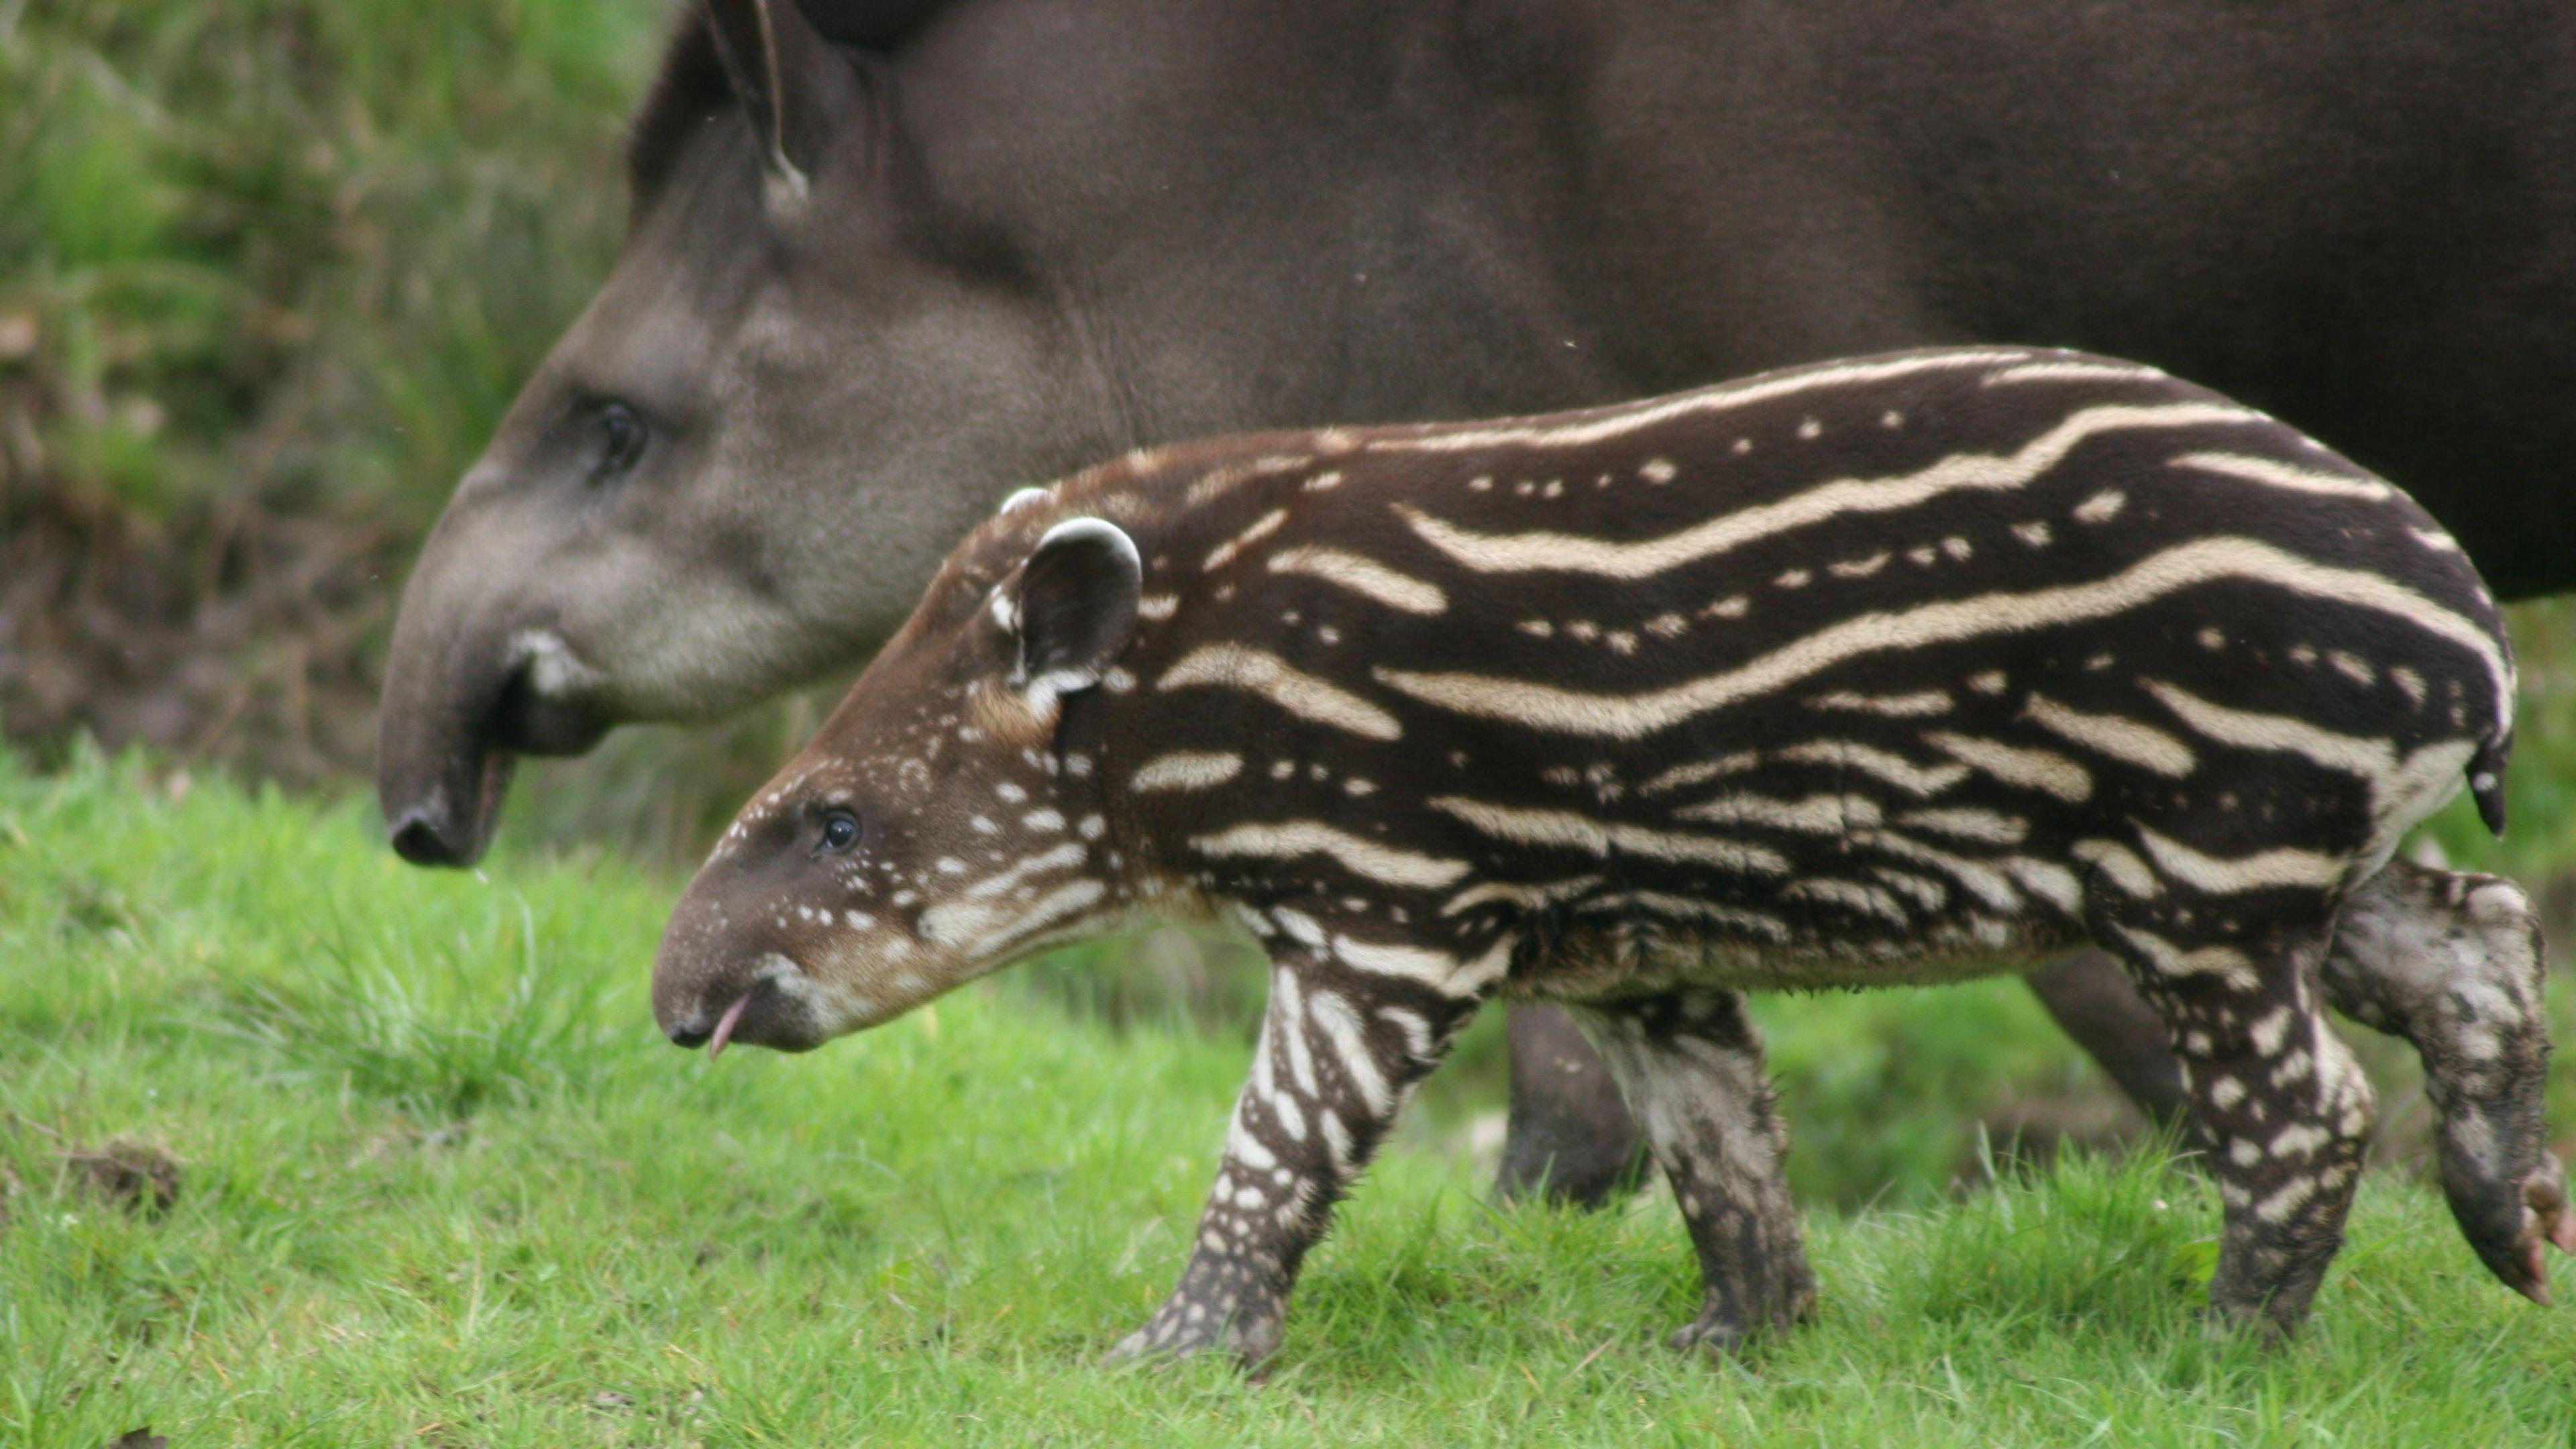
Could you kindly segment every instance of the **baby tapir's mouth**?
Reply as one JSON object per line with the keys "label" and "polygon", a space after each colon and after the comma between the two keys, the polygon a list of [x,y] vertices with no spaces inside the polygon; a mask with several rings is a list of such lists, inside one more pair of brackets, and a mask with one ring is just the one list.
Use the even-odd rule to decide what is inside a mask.
{"label": "baby tapir's mouth", "polygon": [[811,1050],[823,1040],[801,1004],[770,982],[762,979],[718,1010],[711,1004],[665,1027],[670,1041],[686,1050],[706,1046],[711,1057],[722,1054],[730,1044],[754,1045],[792,1053]]}
{"label": "baby tapir's mouth", "polygon": [[708,1045],[708,1053],[711,1059],[720,1055],[724,1050],[754,993],[747,993],[733,1003],[721,1016],[713,1029]]}

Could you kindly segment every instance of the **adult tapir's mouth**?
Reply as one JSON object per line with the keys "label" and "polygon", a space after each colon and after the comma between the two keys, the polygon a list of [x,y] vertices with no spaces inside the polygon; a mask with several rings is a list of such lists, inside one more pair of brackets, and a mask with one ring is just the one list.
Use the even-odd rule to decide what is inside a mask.
{"label": "adult tapir's mouth", "polygon": [[580,702],[543,697],[535,689],[528,660],[504,658],[493,664],[460,668],[424,689],[397,670],[389,675],[380,730],[379,767],[380,798],[393,848],[406,860],[418,865],[469,866],[479,859],[490,842],[518,755],[578,755],[595,745],[613,723],[602,711]]}

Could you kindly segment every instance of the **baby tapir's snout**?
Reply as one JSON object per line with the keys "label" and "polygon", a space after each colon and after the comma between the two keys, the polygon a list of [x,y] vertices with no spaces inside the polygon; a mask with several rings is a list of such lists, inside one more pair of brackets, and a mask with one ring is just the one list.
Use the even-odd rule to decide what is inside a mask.
{"label": "baby tapir's snout", "polygon": [[834,924],[818,918],[811,905],[785,905],[807,893],[804,878],[814,873],[814,849],[798,813],[772,810],[745,818],[730,829],[671,914],[651,973],[654,1019],[675,1044],[721,1052],[732,1043],[807,1053],[833,1036],[804,966],[829,944]]}
{"label": "baby tapir's snout", "polygon": [[792,855],[773,848],[753,857],[723,859],[693,882],[668,923],[655,959],[652,999],[656,1022],[675,1045],[691,1049],[706,1045],[714,1054],[737,1042],[799,1052],[820,1045],[830,1034],[816,1015],[798,955],[821,933],[811,919],[779,912],[774,904]]}

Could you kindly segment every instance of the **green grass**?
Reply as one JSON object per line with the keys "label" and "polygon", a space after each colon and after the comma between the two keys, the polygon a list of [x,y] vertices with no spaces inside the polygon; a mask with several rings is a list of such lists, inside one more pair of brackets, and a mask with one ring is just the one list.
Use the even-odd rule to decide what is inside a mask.
{"label": "green grass", "polygon": [[[1237,1036],[1146,1023],[1115,1031],[1031,985],[1061,960],[809,1057],[680,1055],[655,1037],[645,1007],[646,964],[674,881],[603,857],[508,856],[482,876],[411,872],[376,847],[363,814],[201,783],[180,798],[141,765],[85,759],[51,780],[0,767],[0,1158],[16,1184],[0,1234],[0,1444],[90,1447],[146,1422],[186,1446],[938,1443],[2563,1444],[2576,1434],[2576,1317],[2533,1311],[2485,1279],[2424,1187],[2376,1173],[2307,1339],[2279,1355],[2206,1340],[2194,1311],[2217,1220],[2207,1192],[2152,1158],[2071,1160],[2039,1179],[1808,1220],[1825,1294],[1822,1320],[1743,1367],[1677,1358],[1660,1341],[1694,1307],[1694,1274],[1663,1192],[1600,1216],[1490,1208],[1455,1115],[1433,1104],[1364,1185],[1309,1268],[1275,1373],[1255,1385],[1216,1365],[1107,1371],[1096,1357],[1154,1305],[1177,1269],[1246,1052]],[[1859,1054],[1851,1091],[1884,1089],[1884,1061],[1929,1052],[1963,1090],[1977,1039],[1909,1038],[1883,997],[1808,1000],[1774,1017],[1805,1156],[1851,1106],[1800,1060]],[[158,1218],[109,1205],[66,1181],[61,1153],[115,1138],[158,1145],[185,1164],[178,1203]],[[1956,1122],[1942,1101],[1918,1094],[1861,1114]]]}

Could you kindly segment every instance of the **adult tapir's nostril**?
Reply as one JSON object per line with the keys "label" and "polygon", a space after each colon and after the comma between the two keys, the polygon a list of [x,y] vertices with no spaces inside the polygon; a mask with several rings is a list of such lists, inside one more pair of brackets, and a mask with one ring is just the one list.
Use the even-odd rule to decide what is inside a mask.
{"label": "adult tapir's nostril", "polygon": [[419,866],[454,866],[470,864],[476,854],[476,843],[467,832],[458,830],[452,815],[440,800],[413,805],[403,810],[389,825],[389,838],[393,849],[405,860]]}

